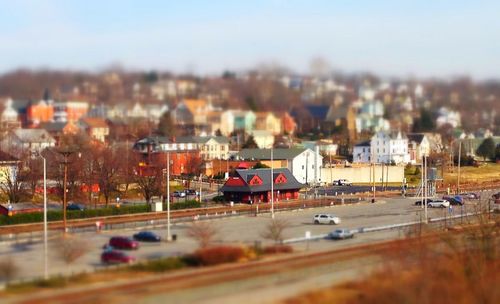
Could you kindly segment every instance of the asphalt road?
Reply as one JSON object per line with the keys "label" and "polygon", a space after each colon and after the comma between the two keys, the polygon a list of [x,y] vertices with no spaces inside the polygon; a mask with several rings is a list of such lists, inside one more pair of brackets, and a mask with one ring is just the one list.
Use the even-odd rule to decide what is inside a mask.
{"label": "asphalt road", "polygon": [[[286,238],[303,237],[308,230],[312,235],[323,234],[339,227],[353,229],[363,227],[371,227],[419,220],[422,209],[414,205],[415,199],[401,198],[386,199],[375,204],[366,203],[301,210],[276,213],[276,218],[286,219],[290,225],[285,234]],[[85,255],[75,262],[69,265],[65,264],[59,257],[60,245],[56,240],[49,241],[49,268],[50,274],[66,274],[92,270],[102,266],[100,260],[103,245],[108,241],[110,236],[117,235],[131,236],[136,230],[122,230],[120,231],[109,231],[98,233],[83,233],[75,236],[86,241],[89,249]],[[219,230],[216,242],[222,244],[253,244],[257,241],[267,242],[260,237],[271,219],[268,213],[257,216],[242,216],[211,220]],[[0,243],[0,260],[11,256],[20,270],[17,278],[28,278],[39,277],[43,272],[43,245],[39,243],[16,245]],[[177,234],[178,238],[177,242],[168,243],[164,242],[153,244],[143,243],[140,249],[130,253],[140,260],[169,256],[181,255],[196,250],[197,243],[186,235],[186,230],[191,223],[178,223],[172,226],[172,233]],[[353,240],[337,241],[322,240],[294,244],[295,250],[325,250],[377,240],[396,238],[404,234],[399,231],[388,231],[384,232],[358,234]],[[341,217],[342,223],[338,227],[329,225],[314,225],[312,221],[313,215],[319,213],[331,213]],[[429,217],[442,217],[447,210],[438,209],[429,209]],[[166,236],[166,228],[162,228],[153,230],[162,236]],[[471,211],[473,207],[469,201],[464,211]],[[454,208],[454,214],[460,214],[460,208]]]}

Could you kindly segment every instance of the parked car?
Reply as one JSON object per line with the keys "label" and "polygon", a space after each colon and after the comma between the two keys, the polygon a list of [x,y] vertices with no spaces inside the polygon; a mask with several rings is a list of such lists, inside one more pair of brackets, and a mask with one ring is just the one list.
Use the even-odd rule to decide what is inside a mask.
{"label": "parked car", "polygon": [[464,204],[463,197],[458,195],[456,196],[445,196],[444,195],[443,200],[449,201],[451,205],[460,205],[460,206]]}
{"label": "parked car", "polygon": [[152,242],[159,242],[161,241],[161,237],[154,233],[149,231],[143,231],[133,235],[133,239],[137,241]]}
{"label": "parked car", "polygon": [[85,209],[83,205],[81,204],[73,203],[71,203],[66,206],[66,210],[71,211],[84,211]]}
{"label": "parked car", "polygon": [[427,203],[430,203],[434,200],[432,199],[428,198],[425,200],[420,200],[415,202],[415,205],[420,206],[421,206],[423,201],[427,201]]}
{"label": "parked car", "polygon": [[333,185],[342,186],[352,186],[352,183],[346,179],[338,179],[340,180],[335,180],[333,183]]}
{"label": "parked car", "polygon": [[442,199],[436,199],[438,200],[433,200],[433,201],[428,203],[428,207],[435,208],[446,208],[450,206],[450,202],[446,200]]}
{"label": "parked car", "polygon": [[186,195],[199,195],[199,192],[193,189],[189,189],[185,190]]}
{"label": "parked car", "polygon": [[116,237],[112,237],[109,241],[109,246],[116,249],[123,249],[136,250],[140,247],[138,242],[127,237],[118,236]]}
{"label": "parked car", "polygon": [[471,192],[472,193],[468,193],[462,194],[463,197],[469,199],[480,199],[480,197],[481,197],[479,193],[475,193]]}
{"label": "parked car", "polygon": [[108,250],[110,251],[104,251],[101,255],[101,262],[104,263],[108,264],[127,263],[132,263],[136,261],[135,257],[126,254],[125,252],[113,250]]}
{"label": "parked car", "polygon": [[173,197],[176,197],[181,198],[186,197],[186,193],[183,191],[174,191],[173,193]]}
{"label": "parked car", "polygon": [[316,214],[315,216],[314,214],[313,220],[314,224],[336,224],[336,225],[341,223],[341,219],[338,217],[334,215],[330,214]]}
{"label": "parked car", "polygon": [[333,239],[344,239],[353,238],[354,236],[354,234],[348,229],[336,229],[328,234],[328,238]]}

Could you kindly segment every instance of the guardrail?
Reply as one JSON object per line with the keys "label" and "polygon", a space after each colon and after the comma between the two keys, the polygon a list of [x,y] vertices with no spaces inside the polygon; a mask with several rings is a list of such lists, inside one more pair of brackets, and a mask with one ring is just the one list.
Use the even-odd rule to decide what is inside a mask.
{"label": "guardrail", "polygon": [[[413,226],[422,224],[424,222],[416,221],[401,223],[381,226],[371,227],[362,227],[349,230],[352,233],[364,233],[395,229]],[[328,237],[328,234],[321,234],[317,235],[312,235],[309,237],[301,237],[288,239],[283,241],[284,244],[294,243],[315,240],[324,239]],[[432,223],[460,218],[481,214],[481,212],[471,212],[467,213],[442,217],[432,218],[429,219],[429,223]]]}

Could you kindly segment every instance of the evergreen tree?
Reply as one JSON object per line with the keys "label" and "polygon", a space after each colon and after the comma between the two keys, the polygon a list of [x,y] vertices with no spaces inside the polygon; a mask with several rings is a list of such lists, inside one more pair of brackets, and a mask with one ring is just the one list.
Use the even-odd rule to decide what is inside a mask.
{"label": "evergreen tree", "polygon": [[476,151],[477,155],[483,157],[484,161],[487,158],[494,160],[495,158],[495,144],[492,138],[487,138],[483,140],[483,141],[477,149]]}
{"label": "evergreen tree", "polygon": [[246,149],[253,148],[258,148],[258,146],[255,141],[253,136],[251,134],[243,145],[242,148]]}
{"label": "evergreen tree", "polygon": [[159,134],[167,137],[171,137],[175,136],[175,126],[170,113],[171,112],[167,111],[161,117],[158,126],[158,132]]}

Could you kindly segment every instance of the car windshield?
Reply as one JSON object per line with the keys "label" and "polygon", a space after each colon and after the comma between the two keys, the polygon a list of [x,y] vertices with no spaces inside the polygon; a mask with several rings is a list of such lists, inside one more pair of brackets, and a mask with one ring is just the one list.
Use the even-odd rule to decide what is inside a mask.
{"label": "car windshield", "polygon": [[335,233],[343,233],[343,230],[342,229],[339,229],[335,230]]}

